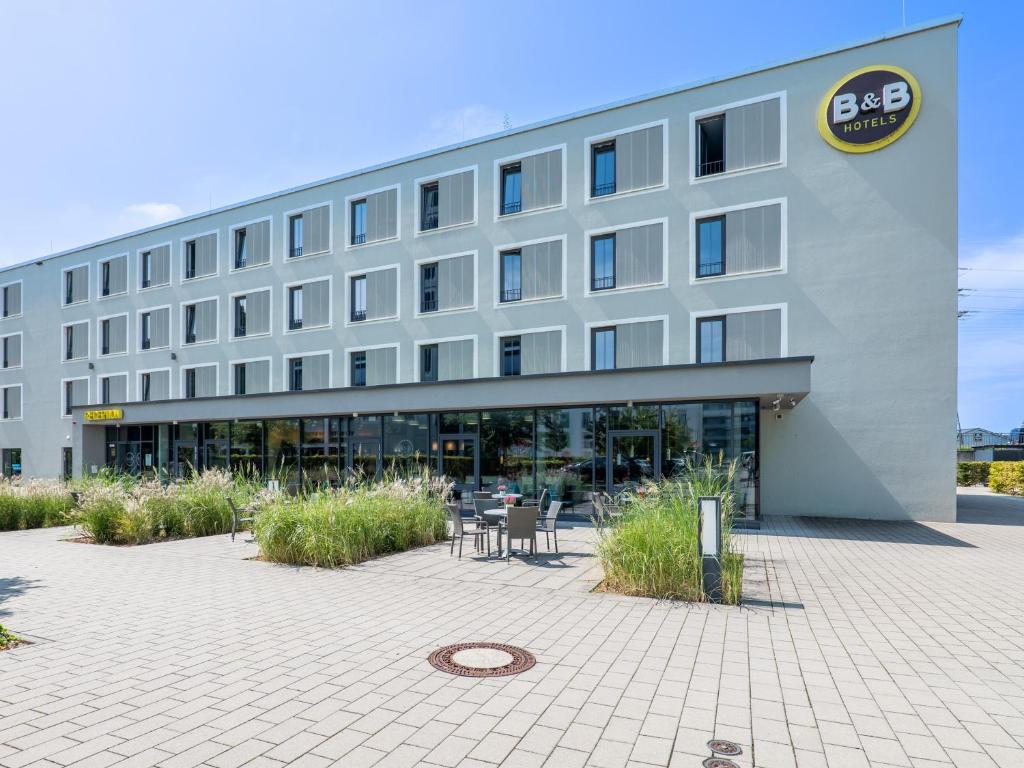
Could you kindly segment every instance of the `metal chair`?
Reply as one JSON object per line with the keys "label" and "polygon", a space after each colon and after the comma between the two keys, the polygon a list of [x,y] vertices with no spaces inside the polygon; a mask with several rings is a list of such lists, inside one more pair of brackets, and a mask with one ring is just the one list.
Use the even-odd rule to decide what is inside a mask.
{"label": "metal chair", "polygon": [[548,504],[550,501],[550,494],[547,488],[545,486],[541,491],[540,495],[537,498],[523,499],[523,506],[531,506],[536,505],[541,510],[546,509]]}
{"label": "metal chair", "polygon": [[254,514],[251,508],[246,507],[239,509],[230,497],[227,500],[232,513],[231,541],[234,541],[236,532],[240,523],[252,523],[254,520]]}
{"label": "metal chair", "polygon": [[537,530],[545,532],[548,551],[551,549],[551,534],[554,534],[555,552],[558,553],[557,529],[557,518],[563,506],[563,502],[559,501],[554,501],[550,506],[545,515],[539,517],[537,523]]}
{"label": "metal chair", "polygon": [[[532,558],[536,553],[536,540],[538,515],[539,509],[535,506],[524,506],[520,507],[512,507],[508,509],[505,531],[507,537],[506,560],[510,560],[513,539],[519,539],[521,546],[527,539],[530,543],[530,554]],[[499,543],[502,530],[499,529]]]}
{"label": "metal chair", "polygon": [[492,500],[492,493],[489,491],[478,490],[473,492],[473,500]]}
{"label": "metal chair", "polygon": [[481,549],[481,538],[486,538],[486,548],[488,556],[490,555],[490,528],[485,522],[478,520],[463,521],[459,506],[455,504],[445,504],[453,527],[452,540],[450,550],[450,556],[454,555],[455,541],[458,537],[459,545],[458,559],[461,559],[463,540],[466,536],[473,536],[477,552]]}

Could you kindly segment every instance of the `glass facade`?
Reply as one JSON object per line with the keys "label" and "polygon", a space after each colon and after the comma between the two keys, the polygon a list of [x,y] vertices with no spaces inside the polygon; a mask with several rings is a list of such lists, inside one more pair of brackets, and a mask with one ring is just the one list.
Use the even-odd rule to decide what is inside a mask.
{"label": "glass facade", "polygon": [[159,425],[107,427],[107,465],[134,474],[163,470],[178,477],[197,467],[228,467],[237,471],[261,473],[284,484],[333,485],[350,476],[372,480],[387,472],[406,474],[427,471],[446,474],[462,492],[506,486],[509,491],[532,495],[546,488],[553,499],[575,506],[596,490],[621,491],[638,482],[672,476],[705,457],[737,464],[736,488],[740,506],[748,516],[754,516],[757,500],[758,403],[754,400],[599,405],[584,407],[425,413],[406,413]]}

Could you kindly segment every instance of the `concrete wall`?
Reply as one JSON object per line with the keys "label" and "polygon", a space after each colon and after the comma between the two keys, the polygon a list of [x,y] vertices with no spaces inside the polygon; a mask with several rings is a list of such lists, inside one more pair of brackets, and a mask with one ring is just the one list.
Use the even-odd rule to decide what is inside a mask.
{"label": "concrete wall", "polygon": [[[174,397],[180,394],[180,366],[214,361],[220,365],[220,394],[230,392],[228,361],[270,355],[273,390],[284,390],[283,355],[333,349],[333,383],[344,382],[344,348],[398,343],[400,382],[414,381],[415,341],[475,334],[478,373],[490,377],[495,369],[495,332],[565,325],[568,370],[586,370],[586,324],[657,315],[668,317],[668,363],[686,363],[692,360],[691,313],[759,305],[786,304],[788,355],[814,355],[811,395],[780,421],[765,411],[762,418],[762,512],[769,513],[953,520],[955,447],[949,439],[956,401],[956,25],[950,24],[556,123],[314,186],[0,272],[0,283],[24,279],[24,317],[0,321],[0,333],[24,331],[24,368],[0,373],[0,383],[24,383],[24,419],[0,424],[0,447],[21,447],[26,476],[58,475],[61,446],[71,445],[72,420],[60,417],[60,379],[88,375],[93,403],[98,399],[98,375],[129,371],[131,400],[137,398],[137,370],[171,367]],[[832,84],[853,69],[872,64],[895,64],[913,72],[923,92],[921,113],[905,137],[882,151],[861,155],[840,153],[821,140],[815,123],[818,104]],[[691,213],[785,197],[787,269],[752,277],[690,284]],[[690,113],[783,91],[786,161],[766,169],[691,183]],[[653,191],[587,203],[585,191],[586,137],[662,120],[668,121],[668,185]],[[668,272],[664,286],[585,296],[585,231],[662,218],[668,221]],[[495,222],[495,159],[562,144],[567,145],[565,207]],[[563,235],[567,246],[567,298],[521,306],[495,306],[497,246]],[[414,261],[468,251],[477,252],[478,305],[474,311],[415,318]],[[477,220],[473,226],[416,236],[414,179],[469,166],[478,167]],[[130,311],[130,350],[137,348],[136,310],[166,304],[172,305],[172,349],[97,359],[97,317]],[[401,263],[400,320],[347,327],[345,273]],[[400,240],[346,250],[346,197],[400,183]],[[284,284],[332,274],[334,322],[330,329],[283,334]],[[285,212],[325,201],[334,203],[332,253],[285,263]],[[273,336],[229,342],[229,293],[273,286]],[[272,263],[265,267],[230,273],[229,226],[272,215]],[[182,349],[180,302],[220,295],[220,343]],[[182,284],[181,239],[212,230],[220,232],[220,276]],[[172,286],[139,292],[136,255],[139,249],[172,241]],[[130,253],[129,296],[97,300],[98,260],[122,252]],[[92,362],[60,362],[61,323],[91,319]],[[91,302],[73,307],[60,307],[62,268],[90,262]]]}

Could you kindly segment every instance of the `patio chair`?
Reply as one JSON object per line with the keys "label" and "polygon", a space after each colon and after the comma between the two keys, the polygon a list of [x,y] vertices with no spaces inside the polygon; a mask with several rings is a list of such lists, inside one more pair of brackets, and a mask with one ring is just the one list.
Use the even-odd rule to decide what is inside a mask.
{"label": "patio chair", "polygon": [[231,541],[235,541],[235,535],[240,523],[252,523],[254,520],[254,514],[251,508],[246,507],[239,509],[230,497],[227,500],[232,513]]}
{"label": "patio chair", "polygon": [[537,531],[545,531],[548,551],[551,549],[551,534],[554,534],[555,552],[558,553],[557,530],[557,518],[563,507],[563,502],[559,501],[554,501],[550,506],[545,515],[539,517],[537,523]]}
{"label": "patio chair", "polygon": [[477,490],[473,492],[473,500],[491,500],[493,495],[490,491]]}
{"label": "patio chair", "polygon": [[481,550],[481,538],[486,538],[486,548],[488,556],[490,555],[490,527],[486,522],[478,520],[463,520],[459,505],[455,504],[446,504],[449,515],[453,528],[450,556],[454,555],[455,541],[457,537],[459,544],[458,559],[461,559],[463,541],[466,536],[473,536],[476,550]]}
{"label": "patio chair", "polygon": [[[530,554],[532,558],[536,553],[536,538],[538,514],[539,510],[536,506],[509,507],[505,529],[507,537],[506,560],[510,560],[513,539],[519,539],[521,546],[527,539],[530,543]],[[499,528],[499,538],[502,533]]]}
{"label": "patio chair", "polygon": [[528,498],[523,500],[522,504],[525,506],[537,506],[541,510],[545,510],[550,500],[550,495],[548,490],[545,486],[541,491],[540,495],[536,498]]}

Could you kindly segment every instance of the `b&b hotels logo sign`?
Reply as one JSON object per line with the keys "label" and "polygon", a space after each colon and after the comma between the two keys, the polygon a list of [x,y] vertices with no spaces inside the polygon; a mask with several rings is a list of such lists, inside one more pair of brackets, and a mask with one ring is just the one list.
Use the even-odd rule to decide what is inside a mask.
{"label": "b&b hotels logo sign", "polygon": [[822,101],[818,111],[818,127],[823,138],[834,147],[845,152],[862,153],[874,151],[885,147],[899,139],[912,125],[920,109],[921,95],[918,83],[908,71],[894,66],[870,66],[851,72],[832,87]]}

